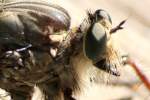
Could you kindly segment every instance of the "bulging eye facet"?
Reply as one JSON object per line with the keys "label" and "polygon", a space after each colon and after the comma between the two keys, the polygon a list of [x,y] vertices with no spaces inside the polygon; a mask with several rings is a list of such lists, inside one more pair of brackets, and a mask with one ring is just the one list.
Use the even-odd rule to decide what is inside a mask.
{"label": "bulging eye facet", "polygon": [[110,16],[105,10],[99,9],[97,10],[96,10],[94,14],[96,21],[100,21],[100,20],[104,19],[108,20],[112,25],[112,21]]}

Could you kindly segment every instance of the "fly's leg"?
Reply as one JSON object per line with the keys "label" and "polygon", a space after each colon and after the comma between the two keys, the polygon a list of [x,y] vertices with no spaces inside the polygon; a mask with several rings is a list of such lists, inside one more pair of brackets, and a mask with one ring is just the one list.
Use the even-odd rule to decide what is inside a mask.
{"label": "fly's leg", "polygon": [[32,98],[32,94],[34,91],[33,92],[33,87],[25,86],[22,86],[18,87],[15,89],[11,89],[7,91],[10,93],[12,100],[31,100]]}
{"label": "fly's leg", "polygon": [[66,88],[64,91],[64,100],[76,100],[76,99],[72,97],[72,89],[70,88]]}
{"label": "fly's leg", "polygon": [[128,56],[129,55],[122,56],[123,58],[123,64],[126,65],[127,64],[131,66],[137,74],[138,76],[142,81],[149,91],[150,91],[150,81],[146,75],[144,74],[140,68],[141,68],[139,64]]}
{"label": "fly's leg", "polygon": [[37,85],[39,88],[43,93],[45,100],[62,100],[61,97],[61,92],[60,94],[61,88],[61,83],[59,78],[58,75],[54,75],[53,77],[46,81],[38,84]]}

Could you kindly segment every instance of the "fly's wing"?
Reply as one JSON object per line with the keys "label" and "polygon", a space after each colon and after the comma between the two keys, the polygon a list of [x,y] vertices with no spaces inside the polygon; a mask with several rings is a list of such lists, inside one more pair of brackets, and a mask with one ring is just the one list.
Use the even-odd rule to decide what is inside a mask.
{"label": "fly's wing", "polygon": [[[3,9],[5,9],[5,11],[9,11],[24,12],[22,13],[29,12],[34,13],[36,16],[33,17],[37,17],[37,20],[41,20],[44,21],[44,22],[40,22],[43,23],[48,20],[47,24],[53,24],[53,26],[58,26],[53,28],[57,29],[55,30],[59,29],[57,30],[64,29],[68,29],[70,25],[70,17],[66,10],[63,8],[57,5],[47,4],[43,2],[37,2],[31,1],[33,2],[24,1],[22,2],[17,2],[7,3],[3,5]],[[47,19],[44,18],[46,17]],[[52,22],[54,23],[51,23]]]}
{"label": "fly's wing", "polygon": [[48,35],[55,34],[53,33],[58,32],[62,30],[68,30],[70,26],[70,17],[66,10],[56,5],[48,4],[40,2],[29,2],[23,1],[25,2],[18,2],[4,3],[2,6],[2,11],[0,14],[0,34],[6,34],[13,38],[14,38],[17,40],[21,39],[21,42],[26,42],[36,45],[42,44],[41,45],[49,43]]}

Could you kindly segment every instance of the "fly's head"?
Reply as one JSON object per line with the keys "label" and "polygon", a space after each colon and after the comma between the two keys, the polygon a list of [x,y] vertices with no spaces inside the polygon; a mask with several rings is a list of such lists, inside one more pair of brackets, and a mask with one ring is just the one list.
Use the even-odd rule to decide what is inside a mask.
{"label": "fly's head", "polygon": [[88,12],[88,19],[90,23],[90,25],[87,31],[84,35],[83,44],[83,49],[85,56],[91,60],[93,64],[94,65],[98,68],[113,75],[118,76],[120,75],[118,71],[116,69],[118,65],[115,59],[118,59],[117,54],[112,45],[111,36],[110,30],[112,29],[112,21],[110,16],[105,10],[99,9],[92,13],[94,14]]}

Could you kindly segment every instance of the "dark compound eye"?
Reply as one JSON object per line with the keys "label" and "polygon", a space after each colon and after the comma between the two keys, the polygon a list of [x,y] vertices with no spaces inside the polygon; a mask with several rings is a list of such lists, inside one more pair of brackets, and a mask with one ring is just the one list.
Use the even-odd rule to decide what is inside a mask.
{"label": "dark compound eye", "polygon": [[107,38],[104,27],[100,24],[99,23],[95,23],[94,25],[93,23],[87,32],[84,37],[84,44],[83,46],[85,47],[83,47],[86,58],[87,57],[93,61],[94,62],[98,60],[100,59],[98,58],[102,57],[100,56],[104,54],[106,50],[106,46]]}
{"label": "dark compound eye", "polygon": [[106,50],[106,44],[108,39],[107,38],[105,27],[106,26],[104,26],[100,23],[97,22],[100,21],[104,19],[108,20],[111,24],[112,23],[111,19],[108,13],[105,11],[101,9],[97,9],[99,10],[96,10],[94,14],[92,14],[89,12],[88,14],[91,22],[92,22],[87,32],[84,36],[84,40],[83,38],[84,43],[83,47],[85,56],[92,60],[94,62],[95,62],[101,59],[101,57],[105,54]]}
{"label": "dark compound eye", "polygon": [[110,16],[105,10],[99,9],[95,11],[94,15],[96,19],[96,21],[98,21],[104,19],[108,20],[112,25],[112,21]]}

